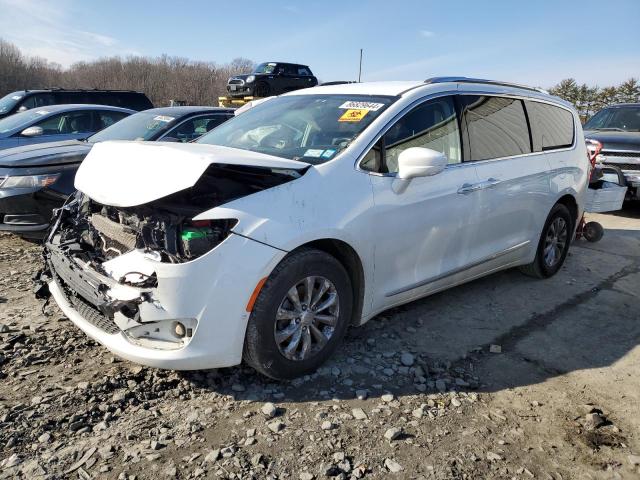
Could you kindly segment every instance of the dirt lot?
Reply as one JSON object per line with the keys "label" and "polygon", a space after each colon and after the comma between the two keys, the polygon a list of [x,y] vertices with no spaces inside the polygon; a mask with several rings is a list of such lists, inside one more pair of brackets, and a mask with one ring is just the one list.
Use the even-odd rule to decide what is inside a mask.
{"label": "dirt lot", "polygon": [[598,244],[576,243],[562,272],[548,281],[537,281],[510,270],[387,312],[350,333],[338,357],[316,374],[290,383],[272,383],[243,367],[191,373],[161,372],[121,361],[82,334],[52,306],[45,308],[32,297],[30,277],[38,267],[39,248],[12,236],[0,235],[0,478],[286,478],[308,480],[315,478],[474,478],[561,479],[640,478],[640,207],[636,206],[617,215],[597,216],[607,228],[606,237]]}

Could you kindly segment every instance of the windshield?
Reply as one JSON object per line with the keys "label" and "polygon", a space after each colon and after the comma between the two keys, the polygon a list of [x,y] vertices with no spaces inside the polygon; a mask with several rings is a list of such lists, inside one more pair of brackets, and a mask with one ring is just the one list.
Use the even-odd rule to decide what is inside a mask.
{"label": "windshield", "polygon": [[323,163],[331,159],[344,149],[389,105],[394,101],[394,97],[355,95],[298,95],[292,96],[275,97],[252,108],[228,121],[197,140],[197,143],[213,144],[268,154],[288,159],[298,160],[313,164]]}
{"label": "windshield", "polygon": [[125,118],[97,133],[88,138],[87,141],[93,143],[110,140],[140,140],[145,141],[154,139],[175,123],[175,117],[151,112],[140,112]]}
{"label": "windshield", "polygon": [[584,125],[584,130],[602,130],[619,131],[636,132],[640,131],[640,106],[630,106],[626,107],[619,107],[609,108],[602,110],[595,115]]}
{"label": "windshield", "polygon": [[35,120],[40,118],[50,113],[49,110],[43,108],[41,109],[35,109],[22,112],[11,115],[1,120],[0,121],[0,133],[5,133],[22,126],[26,126]]}
{"label": "windshield", "polygon": [[0,99],[0,114],[4,114],[9,112],[13,109],[17,102],[24,98],[24,92],[14,92],[5,96]]}
{"label": "windshield", "polygon": [[263,63],[258,65],[255,69],[253,73],[260,74],[270,74],[274,72],[276,65],[276,63],[270,62],[268,63]]}

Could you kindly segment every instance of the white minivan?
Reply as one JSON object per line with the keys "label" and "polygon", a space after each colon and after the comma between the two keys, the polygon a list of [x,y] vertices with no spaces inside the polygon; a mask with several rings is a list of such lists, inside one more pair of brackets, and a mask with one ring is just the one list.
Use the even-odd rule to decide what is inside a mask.
{"label": "white minivan", "polygon": [[75,182],[78,193],[61,209],[47,239],[41,295],[52,294],[62,310],[77,326],[119,356],[145,365],[173,369],[203,369],[236,365],[243,360],[270,378],[291,378],[314,370],[338,347],[347,327],[362,324],[382,311],[502,269],[520,267],[525,273],[542,278],[554,275],[563,264],[583,207],[590,167],[579,117],[571,105],[536,88],[463,77],[440,77],[421,82],[384,82],[322,86],[293,92],[256,105],[190,144],[107,142],[95,146],[78,171]]}

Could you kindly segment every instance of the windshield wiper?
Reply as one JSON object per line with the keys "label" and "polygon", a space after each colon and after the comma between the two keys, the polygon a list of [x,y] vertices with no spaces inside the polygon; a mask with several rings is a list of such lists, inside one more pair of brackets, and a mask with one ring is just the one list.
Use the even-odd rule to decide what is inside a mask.
{"label": "windshield wiper", "polygon": [[625,132],[626,130],[616,127],[603,127],[599,128],[595,128],[594,130],[603,131],[616,131]]}

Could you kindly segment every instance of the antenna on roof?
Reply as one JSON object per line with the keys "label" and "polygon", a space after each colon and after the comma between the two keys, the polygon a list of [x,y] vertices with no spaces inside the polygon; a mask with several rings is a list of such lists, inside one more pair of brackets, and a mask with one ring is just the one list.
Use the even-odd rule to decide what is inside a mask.
{"label": "antenna on roof", "polygon": [[358,83],[362,82],[361,81],[362,64],[363,50],[364,49],[360,49],[360,55],[359,66]]}

